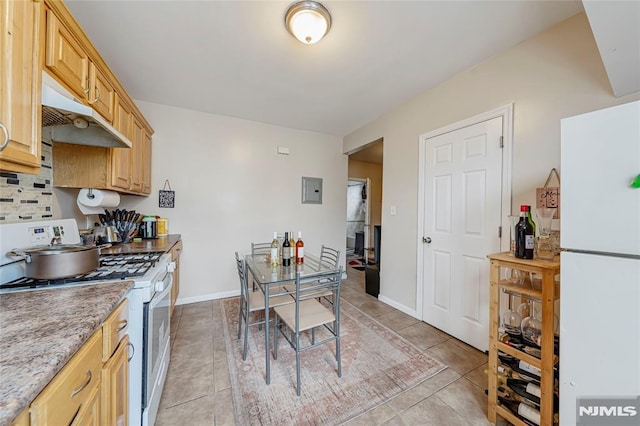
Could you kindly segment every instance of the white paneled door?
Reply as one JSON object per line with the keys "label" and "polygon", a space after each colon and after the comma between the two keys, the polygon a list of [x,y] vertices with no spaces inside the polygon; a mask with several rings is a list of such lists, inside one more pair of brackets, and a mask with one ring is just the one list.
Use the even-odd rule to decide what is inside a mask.
{"label": "white paneled door", "polygon": [[424,157],[423,268],[423,320],[428,323],[483,351],[488,348],[488,309],[489,264],[486,255],[500,251],[499,227],[501,222],[502,157],[501,140],[503,130],[502,117],[498,117],[424,140]]}

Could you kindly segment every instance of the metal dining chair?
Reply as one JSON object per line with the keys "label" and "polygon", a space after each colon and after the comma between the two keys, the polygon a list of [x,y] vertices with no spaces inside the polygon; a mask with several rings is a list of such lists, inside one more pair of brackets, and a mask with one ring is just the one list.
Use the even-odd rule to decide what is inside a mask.
{"label": "metal dining chair", "polygon": [[[261,243],[256,243],[252,242],[251,245],[251,254],[253,255],[260,254],[269,255],[270,253],[271,246],[271,242]],[[253,291],[256,291],[257,285],[257,284],[253,278],[252,283]]]}
{"label": "metal dining chair", "polygon": [[[274,344],[274,359],[277,359],[278,345],[278,336],[281,332],[296,352],[296,392],[299,397],[301,392],[300,354],[304,351],[330,342],[335,341],[335,356],[337,363],[337,376],[342,377],[340,346],[340,291],[342,280],[342,267],[337,271],[314,275],[302,278],[297,273],[295,289],[295,303],[274,307],[275,317]],[[328,307],[316,300],[328,291],[332,292],[335,303]],[[301,332],[311,330],[310,343],[303,346],[300,341]],[[327,331],[328,337],[316,342],[316,329],[320,327]],[[286,326],[284,330],[280,330],[280,323]],[[306,297],[301,297],[300,291],[304,291]],[[285,332],[288,328],[290,333]]]}
{"label": "metal dining chair", "polygon": [[328,264],[334,267],[338,266],[341,251],[336,249],[331,248],[324,245],[322,245],[320,255],[320,261]]}
{"label": "metal dining chair", "polygon": [[263,243],[253,243],[252,241],[251,246],[251,253],[252,255],[259,254],[269,254],[270,252],[271,246],[271,242]]}
{"label": "metal dining chair", "polygon": [[[243,354],[243,360],[246,360],[248,341],[248,326],[259,325],[264,324],[264,316],[262,315],[260,320],[250,323],[249,320],[249,314],[255,312],[261,312],[264,314],[265,305],[264,300],[265,294],[260,291],[249,291],[248,284],[248,274],[246,262],[240,256],[237,251],[235,252],[236,264],[241,287],[238,332],[238,340],[241,336],[243,327],[244,329]],[[294,300],[289,294],[277,296],[270,296],[269,303],[270,308],[287,304],[293,304]]]}
{"label": "metal dining chair", "polygon": [[[332,268],[338,267],[341,251],[322,245],[320,256],[320,263],[323,263]],[[320,301],[323,298],[332,304],[333,302],[333,293],[329,290],[322,292],[312,292],[313,294],[306,291],[310,284],[303,284],[300,293],[300,297],[304,299],[314,297]],[[292,294],[294,293],[293,283],[284,286],[284,289]]]}

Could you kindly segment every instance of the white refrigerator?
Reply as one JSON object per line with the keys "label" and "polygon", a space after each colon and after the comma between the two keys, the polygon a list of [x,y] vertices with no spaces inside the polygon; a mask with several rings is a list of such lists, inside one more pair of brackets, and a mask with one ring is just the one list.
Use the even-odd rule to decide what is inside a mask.
{"label": "white refrigerator", "polygon": [[[560,421],[561,425],[618,424],[640,424],[640,412],[636,398],[640,393],[640,188],[635,188],[633,182],[640,180],[640,102],[633,102],[564,119],[561,123],[561,240],[560,349]],[[613,423],[625,420],[632,423]],[[606,404],[617,405],[612,409]]]}

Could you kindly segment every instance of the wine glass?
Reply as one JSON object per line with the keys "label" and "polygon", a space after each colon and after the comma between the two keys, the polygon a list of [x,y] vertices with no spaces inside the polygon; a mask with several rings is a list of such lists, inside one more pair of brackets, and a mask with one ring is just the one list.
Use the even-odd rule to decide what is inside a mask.
{"label": "wine glass", "polygon": [[513,295],[509,294],[509,306],[508,310],[503,313],[503,326],[505,330],[508,334],[519,335],[521,334],[521,326],[522,318],[518,312],[513,308]]}
{"label": "wine glass", "polygon": [[541,340],[542,328],[541,316],[541,312],[537,312],[535,302],[531,300],[531,314],[527,317],[522,320],[521,324],[521,328],[523,339],[540,347]]}
{"label": "wine glass", "polygon": [[519,313],[522,318],[530,317],[531,313],[530,304],[528,300],[526,300],[519,304],[517,308],[518,315]]}

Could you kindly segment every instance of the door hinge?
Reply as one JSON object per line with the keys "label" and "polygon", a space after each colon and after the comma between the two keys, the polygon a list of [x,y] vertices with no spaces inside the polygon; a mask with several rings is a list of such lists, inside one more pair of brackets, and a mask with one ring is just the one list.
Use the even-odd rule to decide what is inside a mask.
{"label": "door hinge", "polygon": [[502,236],[502,226],[499,226],[498,229],[498,238],[501,238]]}
{"label": "door hinge", "polygon": [[504,148],[504,140],[503,136],[500,136],[499,146],[500,148]]}

